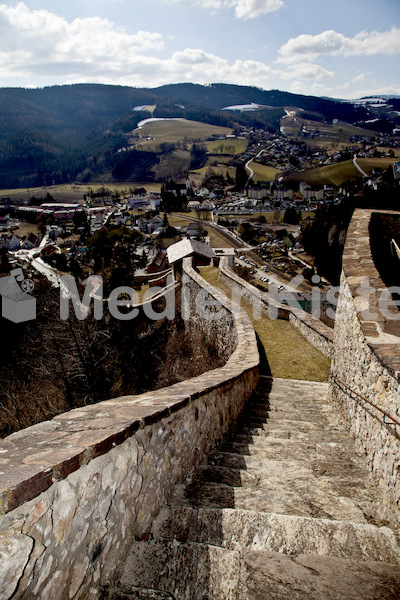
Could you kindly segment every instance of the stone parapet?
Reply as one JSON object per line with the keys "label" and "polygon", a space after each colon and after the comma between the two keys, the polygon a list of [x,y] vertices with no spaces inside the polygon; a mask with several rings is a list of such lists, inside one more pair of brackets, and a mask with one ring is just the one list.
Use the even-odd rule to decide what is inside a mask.
{"label": "stone parapet", "polygon": [[343,273],[353,299],[358,321],[367,342],[378,359],[391,375],[399,379],[400,375],[400,356],[399,352],[400,334],[400,313],[397,307],[384,308],[385,298],[389,297],[386,287],[375,265],[370,243],[370,224],[375,219],[385,219],[392,221],[396,216],[400,223],[400,214],[387,211],[362,210],[360,209],[355,211],[354,215],[348,230],[343,256]]}
{"label": "stone parapet", "polygon": [[[371,218],[376,212],[371,210],[356,210],[349,227],[343,257],[343,269],[335,325],[335,338],[331,378],[330,397],[334,405],[341,413],[359,446],[366,453],[370,470],[383,490],[386,504],[398,512],[400,497],[400,428],[386,415],[391,415],[395,420],[400,421],[400,394],[399,390],[400,360],[400,337],[388,332],[396,331],[400,313],[392,307],[392,319],[388,311],[382,311],[380,301],[387,290],[375,266],[370,247],[369,229]],[[383,211],[378,214],[394,214]]]}
{"label": "stone parapet", "polygon": [[[16,433],[0,442],[0,554],[1,560],[0,599],[45,598],[56,600],[97,598],[97,589],[110,581],[133,541],[147,536],[155,517],[179,484],[187,478],[195,466],[238,417],[257,384],[259,358],[254,330],[246,314],[233,315],[230,307],[187,263],[184,267],[190,310],[187,327],[202,327],[224,342],[215,350],[224,352],[227,358],[225,365],[169,387],[136,396],[125,396],[74,410]],[[193,313],[194,292],[202,292],[206,305],[205,311],[221,311],[221,316],[215,320]]]}

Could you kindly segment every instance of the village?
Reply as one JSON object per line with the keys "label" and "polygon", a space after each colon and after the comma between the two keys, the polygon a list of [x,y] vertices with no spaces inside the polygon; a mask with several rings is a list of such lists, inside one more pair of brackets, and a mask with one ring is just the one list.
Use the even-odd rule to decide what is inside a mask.
{"label": "village", "polygon": [[[121,193],[106,186],[83,192],[80,202],[55,201],[49,192],[36,203],[35,199],[0,198],[0,245],[1,269],[5,272],[17,265],[39,271],[56,285],[60,273],[72,273],[82,281],[97,271],[99,265],[94,256],[94,241],[98,232],[120,231],[125,240],[116,239],[107,266],[109,270],[117,266],[120,259],[119,245],[127,245],[130,255],[124,276],[134,277],[147,286],[150,277],[169,268],[168,247],[183,240],[194,240],[208,245],[220,252],[230,250],[232,264],[240,275],[264,291],[268,290],[269,284],[276,283],[282,292],[288,291],[290,278],[300,275],[306,280],[299,290],[306,295],[310,292],[311,277],[316,274],[312,257],[305,255],[302,240],[302,227],[313,219],[316,212],[320,207],[339,206],[347,201],[349,194],[364,187],[376,190],[384,183],[388,170],[394,182],[400,180],[398,162],[390,169],[373,169],[370,174],[363,172],[356,160],[363,157],[392,157],[400,143],[398,138],[384,134],[352,136],[351,145],[344,148],[334,143],[311,147],[305,142],[309,136],[314,140],[320,135],[318,130],[303,128],[304,141],[289,135],[286,126],[280,135],[248,128],[239,133],[249,141],[246,150],[239,158],[248,179],[241,185],[224,185],[221,177],[214,177],[211,165],[200,185],[190,171],[180,183],[167,178],[159,191],[147,191],[146,187],[131,187]],[[308,171],[322,166],[339,164],[350,157],[360,173],[360,179],[338,185],[328,183],[312,184],[306,181]],[[269,182],[258,178],[253,182],[254,170],[258,164],[277,170],[277,174]]]}

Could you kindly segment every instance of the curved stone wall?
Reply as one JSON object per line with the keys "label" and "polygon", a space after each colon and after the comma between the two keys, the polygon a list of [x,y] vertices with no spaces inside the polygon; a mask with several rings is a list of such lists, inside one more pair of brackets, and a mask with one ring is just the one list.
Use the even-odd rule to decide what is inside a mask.
{"label": "curved stone wall", "polygon": [[[382,413],[379,408],[400,422],[400,338],[390,332],[398,330],[400,314],[396,308],[384,309],[385,300],[388,296],[386,289],[375,266],[371,252],[369,230],[371,218],[375,218],[376,210],[356,210],[349,227],[343,257],[343,268],[338,306],[336,312],[334,349],[331,376],[330,397],[336,408],[341,412],[358,444],[366,453],[370,469],[384,492],[387,505],[398,511],[400,496],[400,426],[396,426],[390,418]],[[399,213],[379,212],[380,217],[385,214],[400,217]],[[375,404],[376,408],[368,402]]]}
{"label": "curved stone wall", "polygon": [[[153,520],[179,483],[185,480],[194,467],[237,418],[257,384],[259,357],[253,327],[245,314],[233,315],[231,308],[189,265],[184,264],[184,294],[188,327],[201,327],[220,342],[218,349],[228,357],[224,366],[166,388],[140,395],[117,398],[68,412],[12,435],[0,442],[0,599],[43,598],[57,600],[97,598],[99,586],[111,581],[116,568],[124,558],[133,540],[147,536]],[[202,296],[202,313],[193,312],[199,292]],[[211,319],[206,315],[219,313],[219,317]]]}

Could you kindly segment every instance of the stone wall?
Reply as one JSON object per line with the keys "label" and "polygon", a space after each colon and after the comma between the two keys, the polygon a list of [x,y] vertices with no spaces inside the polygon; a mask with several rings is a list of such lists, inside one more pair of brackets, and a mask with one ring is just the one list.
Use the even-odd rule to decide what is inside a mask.
{"label": "stone wall", "polygon": [[[223,340],[218,350],[225,353],[227,360],[224,366],[166,388],[136,396],[121,397],[71,411],[12,435],[0,442],[0,599],[45,598],[49,600],[96,599],[99,586],[109,583],[134,540],[146,538],[153,520],[179,483],[189,476],[193,468],[235,421],[257,384],[259,359],[254,331],[246,314],[233,316],[230,306],[186,264],[184,268],[187,290],[188,327],[204,327],[210,336]],[[203,289],[207,305],[204,312],[221,312],[219,319],[211,320],[193,313],[196,295]]]}
{"label": "stone wall", "polygon": [[290,321],[304,336],[309,342],[329,358],[332,354],[333,348],[333,330],[311,314],[306,312],[300,308],[287,306],[275,301],[273,296],[259,290],[254,286],[235,274],[228,266],[224,258],[222,258],[220,264],[220,277],[221,281],[229,286],[236,294],[238,298],[242,297],[250,302],[260,306],[262,312],[272,317]]}
{"label": "stone wall", "polygon": [[398,512],[400,497],[400,426],[396,426],[390,418],[368,403],[368,400],[400,422],[400,339],[397,335],[400,315],[397,309],[392,309],[392,315],[381,310],[379,302],[385,287],[375,266],[371,253],[369,235],[369,223],[375,211],[367,210],[356,210],[349,228],[344,251],[340,293],[335,322],[335,340],[331,376],[330,397],[336,409],[340,411],[357,443],[365,451],[371,471],[383,490],[387,506]]}

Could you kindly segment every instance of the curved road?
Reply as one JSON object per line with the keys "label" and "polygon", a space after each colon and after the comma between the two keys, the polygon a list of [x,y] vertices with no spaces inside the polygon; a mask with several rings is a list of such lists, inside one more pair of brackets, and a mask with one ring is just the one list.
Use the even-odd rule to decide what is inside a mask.
{"label": "curved road", "polygon": [[354,155],[353,158],[353,163],[354,165],[361,174],[364,177],[369,178],[369,175],[364,171],[362,169],[358,164],[356,159],[357,159],[356,155]]}
{"label": "curved road", "polygon": [[245,169],[247,169],[250,173],[246,182],[244,189],[246,189],[254,175],[254,171],[253,170],[250,166],[251,163],[260,156],[263,152],[267,150],[274,145],[271,143],[266,147],[262,148],[256,156],[248,160],[245,164]]}

